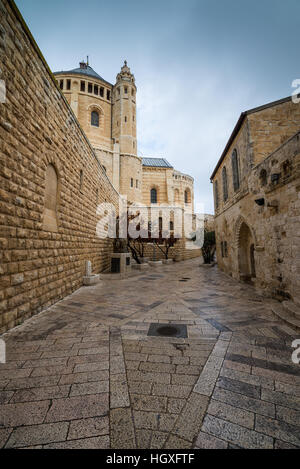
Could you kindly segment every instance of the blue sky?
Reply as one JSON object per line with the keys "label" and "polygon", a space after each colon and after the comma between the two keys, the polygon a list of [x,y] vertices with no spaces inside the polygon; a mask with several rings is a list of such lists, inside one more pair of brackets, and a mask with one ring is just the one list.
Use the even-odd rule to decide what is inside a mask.
{"label": "blue sky", "polygon": [[105,79],[113,83],[125,58],[135,76],[138,89],[138,136],[140,156],[165,157],[177,169],[195,177],[195,200],[204,204],[206,213],[213,213],[212,189],[209,178],[239,116],[242,111],[288,96],[292,93],[291,81],[300,77],[299,37],[300,33],[300,0],[172,0],[115,0],[111,2],[100,0],[54,0],[50,2],[35,0],[15,0],[52,71],[65,70],[77,67],[80,60],[89,55],[91,66]]}

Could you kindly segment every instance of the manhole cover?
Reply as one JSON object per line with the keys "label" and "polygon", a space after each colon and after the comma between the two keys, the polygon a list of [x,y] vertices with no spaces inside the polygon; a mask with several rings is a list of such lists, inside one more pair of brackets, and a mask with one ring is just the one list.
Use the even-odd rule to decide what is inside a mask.
{"label": "manhole cover", "polygon": [[148,336],[165,337],[183,338],[187,338],[187,326],[182,324],[178,325],[174,324],[156,324],[152,323],[149,328],[148,335]]}

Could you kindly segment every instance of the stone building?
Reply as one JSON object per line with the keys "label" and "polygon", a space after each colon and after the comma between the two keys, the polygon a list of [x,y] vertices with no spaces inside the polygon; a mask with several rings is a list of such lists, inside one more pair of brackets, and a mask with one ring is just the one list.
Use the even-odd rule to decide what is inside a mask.
{"label": "stone building", "polygon": [[[133,76],[125,63],[113,87],[84,64],[76,72],[53,75],[13,0],[0,0],[0,78],[6,85],[6,101],[0,104],[0,334],[15,326],[66,296],[82,285],[86,260],[92,261],[93,271],[99,273],[109,268],[113,240],[99,238],[95,233],[99,218],[96,211],[99,204],[109,202],[118,208],[120,193],[128,196],[129,201],[149,201],[152,192],[152,199],[172,201],[179,190],[178,203],[192,205],[193,195],[193,179],[177,172],[166,162],[164,166],[142,161],[137,155],[135,107],[136,89]],[[184,240],[180,240],[176,253],[181,259],[200,254],[185,249]],[[143,180],[148,189],[143,192]]]}
{"label": "stone building", "polygon": [[54,72],[57,82],[72,109],[115,189],[123,195],[127,196],[129,202],[141,203],[147,206],[154,203],[171,205],[175,204],[184,208],[189,204],[193,212],[194,188],[193,177],[177,172],[165,158],[139,158],[138,153],[136,105],[137,107],[137,89],[134,77],[126,61],[118,74],[114,85],[106,81],[89,66],[88,62],[81,62],[78,68],[68,71]]}
{"label": "stone building", "polygon": [[266,294],[285,299],[289,298],[300,304],[300,126],[300,105],[294,104],[290,97],[242,113],[211,177],[213,183],[215,204],[215,224],[217,244],[217,256],[219,267],[234,278],[251,283]]}

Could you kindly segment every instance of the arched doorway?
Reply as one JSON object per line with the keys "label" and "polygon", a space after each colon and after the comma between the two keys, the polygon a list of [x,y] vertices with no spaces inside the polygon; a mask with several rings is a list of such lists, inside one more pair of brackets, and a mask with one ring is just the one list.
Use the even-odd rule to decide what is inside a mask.
{"label": "arched doorway", "polygon": [[250,229],[248,225],[244,222],[240,225],[239,236],[239,244],[238,248],[239,256],[239,272],[241,280],[247,282],[251,281],[256,275],[255,270],[255,255],[254,257],[255,250],[255,246],[252,234]]}

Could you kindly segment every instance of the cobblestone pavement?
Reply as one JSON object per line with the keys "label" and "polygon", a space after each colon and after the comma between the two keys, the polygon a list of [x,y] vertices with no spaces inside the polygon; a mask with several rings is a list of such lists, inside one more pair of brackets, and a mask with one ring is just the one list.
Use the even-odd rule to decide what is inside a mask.
{"label": "cobblestone pavement", "polygon": [[[193,448],[300,448],[300,365],[293,365],[291,344],[298,334],[274,316],[267,300],[262,299],[251,287],[239,284],[214,268],[200,266],[199,258],[194,260],[158,268],[121,281],[104,280],[98,286],[82,288],[64,300],[4,336],[7,346],[7,363],[0,366],[0,448],[161,448],[170,449]],[[150,323],[187,324],[188,338],[151,337],[147,335]]]}

